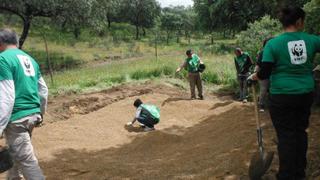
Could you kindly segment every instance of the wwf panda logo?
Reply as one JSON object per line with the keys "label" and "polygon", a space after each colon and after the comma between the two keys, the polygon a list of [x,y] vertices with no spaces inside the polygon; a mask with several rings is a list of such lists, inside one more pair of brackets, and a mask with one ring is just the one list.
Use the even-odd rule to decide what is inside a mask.
{"label": "wwf panda logo", "polygon": [[292,49],[292,54],[296,56],[302,56],[303,54],[303,44],[295,44],[293,48]]}
{"label": "wwf panda logo", "polygon": [[27,77],[33,76],[31,77],[35,76],[35,69],[29,56],[23,55],[17,55],[18,60],[19,60],[22,67],[23,73],[24,71],[25,76],[29,76]]}
{"label": "wwf panda logo", "polygon": [[27,69],[30,69],[31,66],[31,62],[27,60],[24,60],[24,64]]}
{"label": "wwf panda logo", "polygon": [[307,60],[307,50],[306,45],[304,40],[300,40],[298,41],[292,41],[288,42],[288,50],[290,55],[291,63],[291,64],[298,65],[304,64]]}

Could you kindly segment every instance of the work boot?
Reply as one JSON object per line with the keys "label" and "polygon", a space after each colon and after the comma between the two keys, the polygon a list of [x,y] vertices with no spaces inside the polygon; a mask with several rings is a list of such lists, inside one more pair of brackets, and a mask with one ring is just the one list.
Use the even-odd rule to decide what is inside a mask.
{"label": "work boot", "polygon": [[200,100],[204,100],[204,99],[203,95],[200,95],[199,98]]}

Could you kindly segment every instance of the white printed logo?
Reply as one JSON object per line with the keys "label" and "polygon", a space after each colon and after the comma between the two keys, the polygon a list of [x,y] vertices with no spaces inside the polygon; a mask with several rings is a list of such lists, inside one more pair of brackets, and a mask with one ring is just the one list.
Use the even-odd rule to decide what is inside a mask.
{"label": "white printed logo", "polygon": [[295,65],[297,65],[304,64],[307,60],[307,51],[306,46],[304,40],[300,40],[298,41],[294,41],[288,42],[288,46],[289,52],[291,59],[291,63]]}
{"label": "white printed logo", "polygon": [[24,74],[27,76],[35,76],[35,71],[32,63],[29,57],[24,55],[17,55],[18,59],[19,59],[20,63],[24,70]]}

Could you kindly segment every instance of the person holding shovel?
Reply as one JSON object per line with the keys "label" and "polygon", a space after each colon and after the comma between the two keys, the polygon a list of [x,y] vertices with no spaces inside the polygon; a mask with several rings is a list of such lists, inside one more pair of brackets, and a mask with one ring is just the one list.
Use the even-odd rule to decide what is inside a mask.
{"label": "person holding shovel", "polygon": [[18,39],[16,33],[9,29],[1,29],[0,32],[0,111],[0,137],[4,133],[7,145],[9,146],[9,152],[12,157],[15,165],[8,171],[8,180],[18,179],[22,179],[22,175],[26,180],[44,180],[45,178],[40,168],[31,143],[31,135],[34,128],[42,122],[42,116],[45,112],[47,103],[48,90],[45,82],[41,75],[39,66],[33,58],[23,51],[17,48]]}
{"label": "person holding shovel", "polygon": [[235,52],[236,57],[234,59],[235,65],[237,72],[237,77],[239,84],[240,91],[240,95],[239,100],[244,102],[245,104],[247,101],[247,83],[246,81],[248,77],[250,74],[250,69],[253,64],[252,60],[247,52],[244,52],[240,49],[242,48],[236,48],[234,54]]}
{"label": "person holding shovel", "polygon": [[160,112],[159,108],[154,105],[148,104],[144,104],[140,99],[136,99],[134,102],[134,107],[136,107],[137,108],[135,117],[134,117],[133,121],[129,122],[125,125],[130,126],[131,126],[137,121],[139,122],[141,127],[145,129],[143,130],[146,132],[155,130],[154,125],[158,124],[160,120]]}
{"label": "person holding shovel", "polygon": [[309,119],[311,111],[311,106],[313,102],[313,93],[315,85],[312,73],[313,61],[316,53],[320,51],[320,37],[302,32],[304,28],[305,13],[304,10],[298,7],[287,7],[282,9],[280,14],[279,19],[282,24],[284,29],[284,33],[270,40],[265,46],[260,70],[247,79],[254,80],[259,80],[270,79],[270,91],[269,95],[270,105],[270,114],[278,139],[279,169],[277,175],[277,179],[282,180],[299,180],[305,179],[306,175],[305,171],[307,162],[308,135],[306,131],[309,125]]}
{"label": "person holding shovel", "polygon": [[199,57],[199,56],[193,53],[192,50],[187,50],[186,53],[187,57],[184,62],[181,66],[177,68],[176,73],[179,73],[183,68],[187,70],[188,72],[188,77],[190,85],[191,97],[191,99],[196,99],[195,90],[195,85],[197,88],[198,92],[198,96],[200,100],[203,100],[203,89],[201,76],[200,71],[200,67],[204,67],[204,64]]}

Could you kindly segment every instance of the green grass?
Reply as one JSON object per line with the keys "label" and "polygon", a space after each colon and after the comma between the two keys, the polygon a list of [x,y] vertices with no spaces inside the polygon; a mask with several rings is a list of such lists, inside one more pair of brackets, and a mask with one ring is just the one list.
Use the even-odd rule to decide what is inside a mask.
{"label": "green grass", "polygon": [[[154,36],[150,31],[147,36],[138,41],[134,41],[134,29],[126,24],[114,24],[112,29],[106,30],[106,34],[103,36],[94,35],[89,29],[84,29],[79,39],[74,39],[71,33],[60,31],[52,27],[47,27],[43,29],[40,27],[31,28],[30,35],[25,43],[24,49],[37,59],[44,75],[47,71],[46,56],[44,42],[41,32],[45,35],[48,42],[49,53],[54,71],[54,84],[49,83],[50,79],[47,74],[45,77],[50,89],[51,94],[61,94],[76,93],[99,90],[118,84],[135,81],[142,81],[151,79],[156,81],[163,78],[175,80],[186,81],[186,74],[185,70],[177,75],[174,70],[185,60],[185,50],[192,49],[200,56],[207,66],[207,70],[202,75],[206,84],[213,84],[225,88],[232,89],[236,83],[235,78],[235,72],[232,57],[230,54],[235,43],[234,39],[222,39],[217,37],[212,46],[210,43],[210,36],[199,34],[199,37],[195,36],[191,39],[190,45],[187,39],[181,37],[181,43],[175,43],[175,37],[170,41],[169,45],[166,45],[164,35],[158,45],[158,52],[159,58],[155,61]],[[18,33],[22,30],[14,26]]]}
{"label": "green grass", "polygon": [[[59,94],[77,93],[101,89],[122,83],[143,80],[166,78],[186,79],[186,71],[179,74],[175,74],[175,69],[183,62],[184,56],[183,54],[180,56],[169,56],[161,57],[157,60],[149,57],[136,59],[131,61],[115,61],[111,63],[100,66],[86,67],[78,69],[70,70],[63,72],[59,72],[54,75],[54,83],[53,85],[49,83],[49,77],[45,76],[46,79],[49,85],[50,93],[54,95]],[[210,84],[227,85],[235,83],[235,72],[233,66],[232,56],[228,55],[217,55],[213,56],[210,55],[201,57],[207,66],[207,70],[203,74],[203,79],[206,83]]]}

